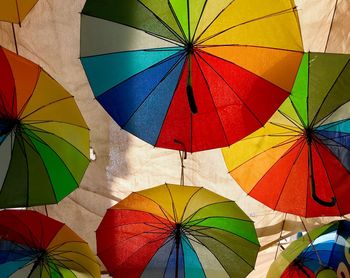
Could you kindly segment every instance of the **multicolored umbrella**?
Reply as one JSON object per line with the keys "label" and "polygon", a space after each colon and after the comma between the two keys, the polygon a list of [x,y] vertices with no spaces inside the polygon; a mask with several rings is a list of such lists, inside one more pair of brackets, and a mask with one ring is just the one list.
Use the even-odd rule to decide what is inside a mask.
{"label": "multicolored umbrella", "polygon": [[350,96],[349,92],[350,84],[350,55],[340,54],[305,53],[290,97],[286,100],[265,126],[229,148],[223,149],[223,154],[228,168],[232,176],[249,195],[270,207],[276,210],[308,217],[339,215],[350,213],[350,196],[348,192],[350,181]]}
{"label": "multicolored umbrella", "polygon": [[[270,267],[267,278],[283,277],[284,278],[299,277],[303,278],[318,277],[348,277],[350,272],[349,240],[350,236],[350,222],[343,220],[336,221],[321,227],[313,230],[307,235],[291,243],[277,258]],[[312,244],[309,243],[311,238]]]}
{"label": "multicolored umbrella", "polygon": [[96,99],[122,128],[154,146],[193,152],[227,146],[246,136],[263,125],[289,95],[302,57],[303,48],[294,3],[290,0],[254,0],[250,1],[234,0],[217,1],[213,0],[186,1],[174,0],[104,0],[88,0],[82,12],[81,25],[81,60]]}
{"label": "multicolored umbrella", "polygon": [[100,277],[100,270],[99,265],[88,244],[64,224],[34,211],[16,210],[4,210],[0,212],[0,277],[9,277],[48,278],[52,277],[71,278],[95,278]]}
{"label": "multicolored umbrella", "polygon": [[0,48],[0,155],[0,207],[24,207],[56,203],[77,188],[89,163],[89,131],[83,118],[72,96],[49,75],[37,65],[3,48]]}
{"label": "multicolored umbrella", "polygon": [[259,248],[259,244],[253,222],[249,218],[235,203],[201,187],[173,185],[167,184],[133,193],[123,200],[108,210],[97,230],[97,245],[98,255],[104,263],[112,276],[117,277],[213,277],[217,274],[221,277],[245,277],[253,270]]}
{"label": "multicolored umbrella", "polygon": [[7,21],[7,22],[20,24],[35,5],[38,1],[39,0],[1,0],[0,3],[0,21]]}

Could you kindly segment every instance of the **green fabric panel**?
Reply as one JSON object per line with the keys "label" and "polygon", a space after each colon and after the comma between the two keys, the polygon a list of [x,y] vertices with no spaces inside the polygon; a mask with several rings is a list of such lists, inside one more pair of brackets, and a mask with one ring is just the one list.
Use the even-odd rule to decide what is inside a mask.
{"label": "green fabric panel", "polygon": [[179,22],[187,40],[189,40],[189,20],[188,7],[189,3],[187,2],[190,0],[169,0],[169,1],[174,12],[177,18],[178,22]]}
{"label": "green fabric panel", "polygon": [[27,206],[31,206],[47,204],[52,204],[57,203],[56,197],[52,187],[51,181],[45,166],[39,154],[35,149],[35,146],[31,142],[30,136],[27,136],[23,133],[25,137],[25,147],[26,155],[28,163],[28,169],[29,173],[28,180],[29,185],[28,192],[28,202]]}
{"label": "green fabric panel", "polygon": [[213,253],[226,271],[230,277],[246,277],[254,268],[254,267],[240,258],[237,254],[227,247],[222,243],[212,238],[208,237],[198,236],[194,237],[205,246],[209,251],[209,252]]}
{"label": "green fabric panel", "polygon": [[309,70],[308,72],[309,66],[308,68],[309,62],[309,57],[308,53],[304,54],[299,68],[298,73],[291,92],[290,98],[300,119],[298,122],[302,122],[304,127],[307,127],[309,123],[307,115],[307,105],[308,83],[308,78]]}
{"label": "green fabric panel", "polygon": [[339,76],[336,82],[328,94],[324,104],[321,107],[315,119],[315,123],[319,122],[341,106],[349,101],[350,101],[350,65],[349,61],[350,55],[343,55],[348,57],[348,61],[347,64],[342,72]]}
{"label": "green fabric panel", "polygon": [[189,4],[190,4],[189,8],[190,18],[190,41],[193,41],[193,39],[195,36],[195,32],[197,28],[201,16],[204,9],[205,3],[206,5],[207,0],[191,0]]}
{"label": "green fabric panel", "polygon": [[38,140],[42,140],[46,144],[57,154],[69,170],[77,183],[80,183],[84,175],[86,169],[89,163],[89,159],[76,148],[63,139],[53,134],[45,132],[46,131],[40,132],[32,130],[30,132],[36,135]]}
{"label": "green fabric panel", "polygon": [[180,37],[184,39],[185,39],[181,30],[177,22],[174,17],[173,13],[171,10],[168,0],[160,0],[156,1],[152,0],[140,0],[138,1],[142,3],[155,14],[175,32]]}
{"label": "green fabric panel", "polygon": [[27,165],[24,150],[23,142],[21,142],[20,138],[16,137],[13,148],[12,157],[4,183],[0,192],[0,208],[15,207],[23,207],[27,202],[27,178],[28,180],[27,171]]}
{"label": "green fabric panel", "polygon": [[129,26],[166,38],[173,40],[178,41],[175,35],[170,32],[146,7],[136,0],[88,0],[85,5],[82,12],[84,14],[112,21]]}
{"label": "green fabric panel", "polygon": [[231,201],[227,201],[227,202],[216,203],[203,207],[196,212],[190,217],[184,221],[183,222],[184,224],[196,221],[199,219],[202,219],[210,217],[224,217],[240,219],[252,222],[250,218],[239,208],[235,202]]}
{"label": "green fabric panel", "polygon": [[[220,217],[209,217],[211,218],[206,218],[188,223],[185,227],[191,226],[202,227],[215,228],[235,234],[243,238],[252,242],[252,243],[259,244],[257,237],[255,228],[253,222],[249,222],[230,218]],[[190,228],[193,229],[193,227]]]}
{"label": "green fabric panel", "polygon": [[28,130],[26,132],[31,135],[31,140],[37,151],[39,152],[45,166],[50,177],[56,197],[57,201],[61,200],[78,187],[77,183],[67,167],[63,162],[56,152],[52,149],[44,142]]}
{"label": "green fabric panel", "polygon": [[[348,90],[349,86],[346,91],[342,91],[349,82],[344,79],[349,79],[349,71],[348,66],[344,72],[344,68],[349,61],[350,55],[322,53],[310,53],[309,70],[309,121],[313,121],[317,112],[322,104],[321,112],[316,119],[320,119],[331,112],[337,107],[344,103],[344,99],[346,99],[346,94],[349,95]],[[338,79],[338,78],[341,73],[342,78]],[[326,100],[323,104],[323,102],[326,97]],[[333,86],[337,87],[332,89]],[[335,82],[340,84],[334,84]]]}
{"label": "green fabric panel", "polygon": [[[201,236],[206,236],[216,241],[220,242],[230,249],[248,263],[252,266],[254,266],[260,246],[261,245],[253,243],[231,233],[224,231],[216,229],[208,228],[210,229],[200,230]],[[193,233],[196,234],[196,232]]]}

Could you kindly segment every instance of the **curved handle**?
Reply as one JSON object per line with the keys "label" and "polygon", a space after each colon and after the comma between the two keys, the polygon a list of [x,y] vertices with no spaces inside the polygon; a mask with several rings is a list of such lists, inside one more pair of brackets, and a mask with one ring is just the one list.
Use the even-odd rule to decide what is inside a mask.
{"label": "curved handle", "polygon": [[335,206],[336,202],[336,198],[333,196],[330,201],[326,201],[319,198],[316,193],[316,187],[314,178],[313,163],[312,153],[311,146],[312,143],[310,139],[310,141],[307,145],[308,145],[309,167],[310,174],[311,188],[312,198],[318,203],[323,206],[327,207],[331,207]]}

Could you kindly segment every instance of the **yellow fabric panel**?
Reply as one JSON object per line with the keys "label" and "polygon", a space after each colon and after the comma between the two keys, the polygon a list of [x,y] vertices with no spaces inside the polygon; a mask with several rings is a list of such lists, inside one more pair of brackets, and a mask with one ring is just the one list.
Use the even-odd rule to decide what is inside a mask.
{"label": "yellow fabric panel", "polygon": [[133,193],[132,193],[126,198],[122,200],[111,208],[114,209],[121,209],[134,210],[147,212],[157,216],[159,216],[165,219],[171,220],[175,220],[173,218],[172,210],[170,213],[163,208],[158,204],[149,198],[138,194],[139,193],[135,192]]}
{"label": "yellow fabric panel", "polygon": [[91,273],[91,277],[100,277],[100,269],[95,256],[92,252],[87,243],[83,240],[69,228],[67,226],[63,226],[56,235],[50,243],[47,249],[50,251],[50,255],[54,257],[57,261],[62,261],[60,264],[64,263],[65,266],[78,272],[86,273],[86,269]]}
{"label": "yellow fabric panel", "polygon": [[202,188],[198,187],[191,186],[175,185],[167,185],[170,191],[170,193],[174,202],[176,218],[177,222],[180,222],[183,218],[184,211],[185,209],[192,197],[194,198],[195,197],[197,192]]}
{"label": "yellow fabric panel", "polygon": [[197,28],[195,36],[195,41],[210,24],[227,6],[235,0],[219,0],[221,1],[213,0],[208,0]]}
{"label": "yellow fabric panel", "polygon": [[229,45],[234,44],[278,48],[292,50],[303,51],[301,35],[296,15],[290,0],[282,0],[278,1],[274,0],[253,0],[249,1],[243,0],[236,0],[224,11],[204,33],[199,40],[199,43],[205,45]]}
{"label": "yellow fabric panel", "polygon": [[[270,120],[268,121],[275,122],[276,122],[288,125],[289,126],[293,125],[295,128],[296,126],[295,125],[296,123],[299,127],[303,128],[303,125],[290,99],[291,98],[287,98],[280,107],[279,109],[280,113],[278,114],[279,118],[273,118]],[[289,120],[284,116],[281,114],[288,115],[289,119]],[[294,121],[294,125],[293,124]]]}
{"label": "yellow fabric panel", "polygon": [[156,203],[160,205],[171,217],[175,222],[175,219],[174,211],[173,209],[171,195],[170,197],[169,191],[166,184],[158,186],[152,188],[136,192],[140,195],[144,196],[152,200]]}
{"label": "yellow fabric panel", "polygon": [[21,21],[23,21],[27,14],[28,14],[38,1],[39,0],[17,0],[18,5],[18,9]]}
{"label": "yellow fabric panel", "polygon": [[[1,0],[0,3],[0,21],[5,21],[13,23],[18,23],[22,22],[25,17],[30,11],[33,7],[38,1],[39,0]],[[18,4],[18,11],[17,8],[17,2]]]}
{"label": "yellow fabric panel", "polygon": [[201,208],[211,204],[213,204],[221,202],[229,201],[227,198],[220,196],[209,191],[203,188],[200,189],[191,199],[188,203],[187,207],[183,215],[183,219],[184,221],[194,213]]}
{"label": "yellow fabric panel", "polygon": [[267,80],[285,90],[289,92],[291,91],[296,77],[303,54],[302,52],[288,51],[258,47],[236,46],[220,46],[218,47],[206,47],[201,49],[204,51],[231,62]]}
{"label": "yellow fabric panel", "polygon": [[31,98],[24,110],[20,118],[23,119],[23,123],[31,123],[37,121],[45,121],[49,120],[54,121],[58,121],[72,124],[87,128],[87,126],[72,96],[60,85],[45,72],[41,70],[41,73],[37,85]]}
{"label": "yellow fabric panel", "polygon": [[[299,134],[299,130],[295,127],[285,126],[289,129],[286,129],[283,125],[283,127],[272,124],[269,122],[263,127],[244,139],[226,148],[223,148],[222,151],[226,165],[230,172],[254,157],[255,156],[277,145],[287,141],[292,140]],[[276,113],[277,116],[280,113]]]}
{"label": "yellow fabric panel", "polygon": [[22,108],[33,92],[40,74],[41,70],[39,66],[28,60],[6,49],[2,48],[3,51],[7,58],[11,68],[14,77],[16,90],[17,106],[17,111],[20,112]]}
{"label": "yellow fabric panel", "polygon": [[89,131],[88,129],[69,124],[54,122],[41,122],[43,123],[32,124],[30,125],[34,130],[37,129],[46,131],[64,139],[80,151],[84,156],[89,157],[90,155],[90,149],[89,140],[81,140],[81,138],[89,138]]}
{"label": "yellow fabric panel", "polygon": [[4,21],[16,23],[19,23],[19,21],[16,4],[16,0],[1,0],[0,3],[0,21]]}
{"label": "yellow fabric panel", "polygon": [[253,188],[256,184],[266,173],[281,157],[295,142],[290,143],[285,145],[281,145],[280,147],[272,148],[260,154],[248,161],[243,164],[237,168],[230,172],[231,176],[235,179],[245,192],[249,193]]}

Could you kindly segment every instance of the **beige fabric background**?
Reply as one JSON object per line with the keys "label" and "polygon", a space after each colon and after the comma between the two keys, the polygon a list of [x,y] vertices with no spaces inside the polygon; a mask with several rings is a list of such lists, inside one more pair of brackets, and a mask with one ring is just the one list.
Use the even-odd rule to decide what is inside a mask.
{"label": "beige fabric background", "polygon": [[[73,94],[91,130],[91,145],[96,154],[96,160],[92,161],[79,188],[57,205],[48,206],[49,216],[65,222],[95,248],[95,231],[107,208],[126,196],[131,192],[164,183],[180,183],[180,161],[178,152],[154,148],[120,129],[109,117],[94,99],[81,65],[79,59],[80,16],[85,0],[41,0],[25,20],[21,28],[15,26],[20,54],[32,60],[40,65],[69,91]],[[275,212],[247,196],[228,174],[220,150],[213,150],[190,155],[185,162],[185,184],[203,186],[237,202],[255,222],[263,251],[259,255],[256,270],[249,275],[250,278],[265,277],[266,272],[275,255],[278,238],[288,236],[303,229],[298,217]],[[297,4],[300,16],[301,27],[303,31],[305,51],[350,52],[350,26],[349,22],[350,0],[338,0],[334,21],[330,29],[336,0],[298,0]],[[14,50],[11,25],[7,23],[0,23],[0,45]],[[308,229],[330,220],[318,218],[305,221]],[[327,48],[326,42],[331,28]]]}

